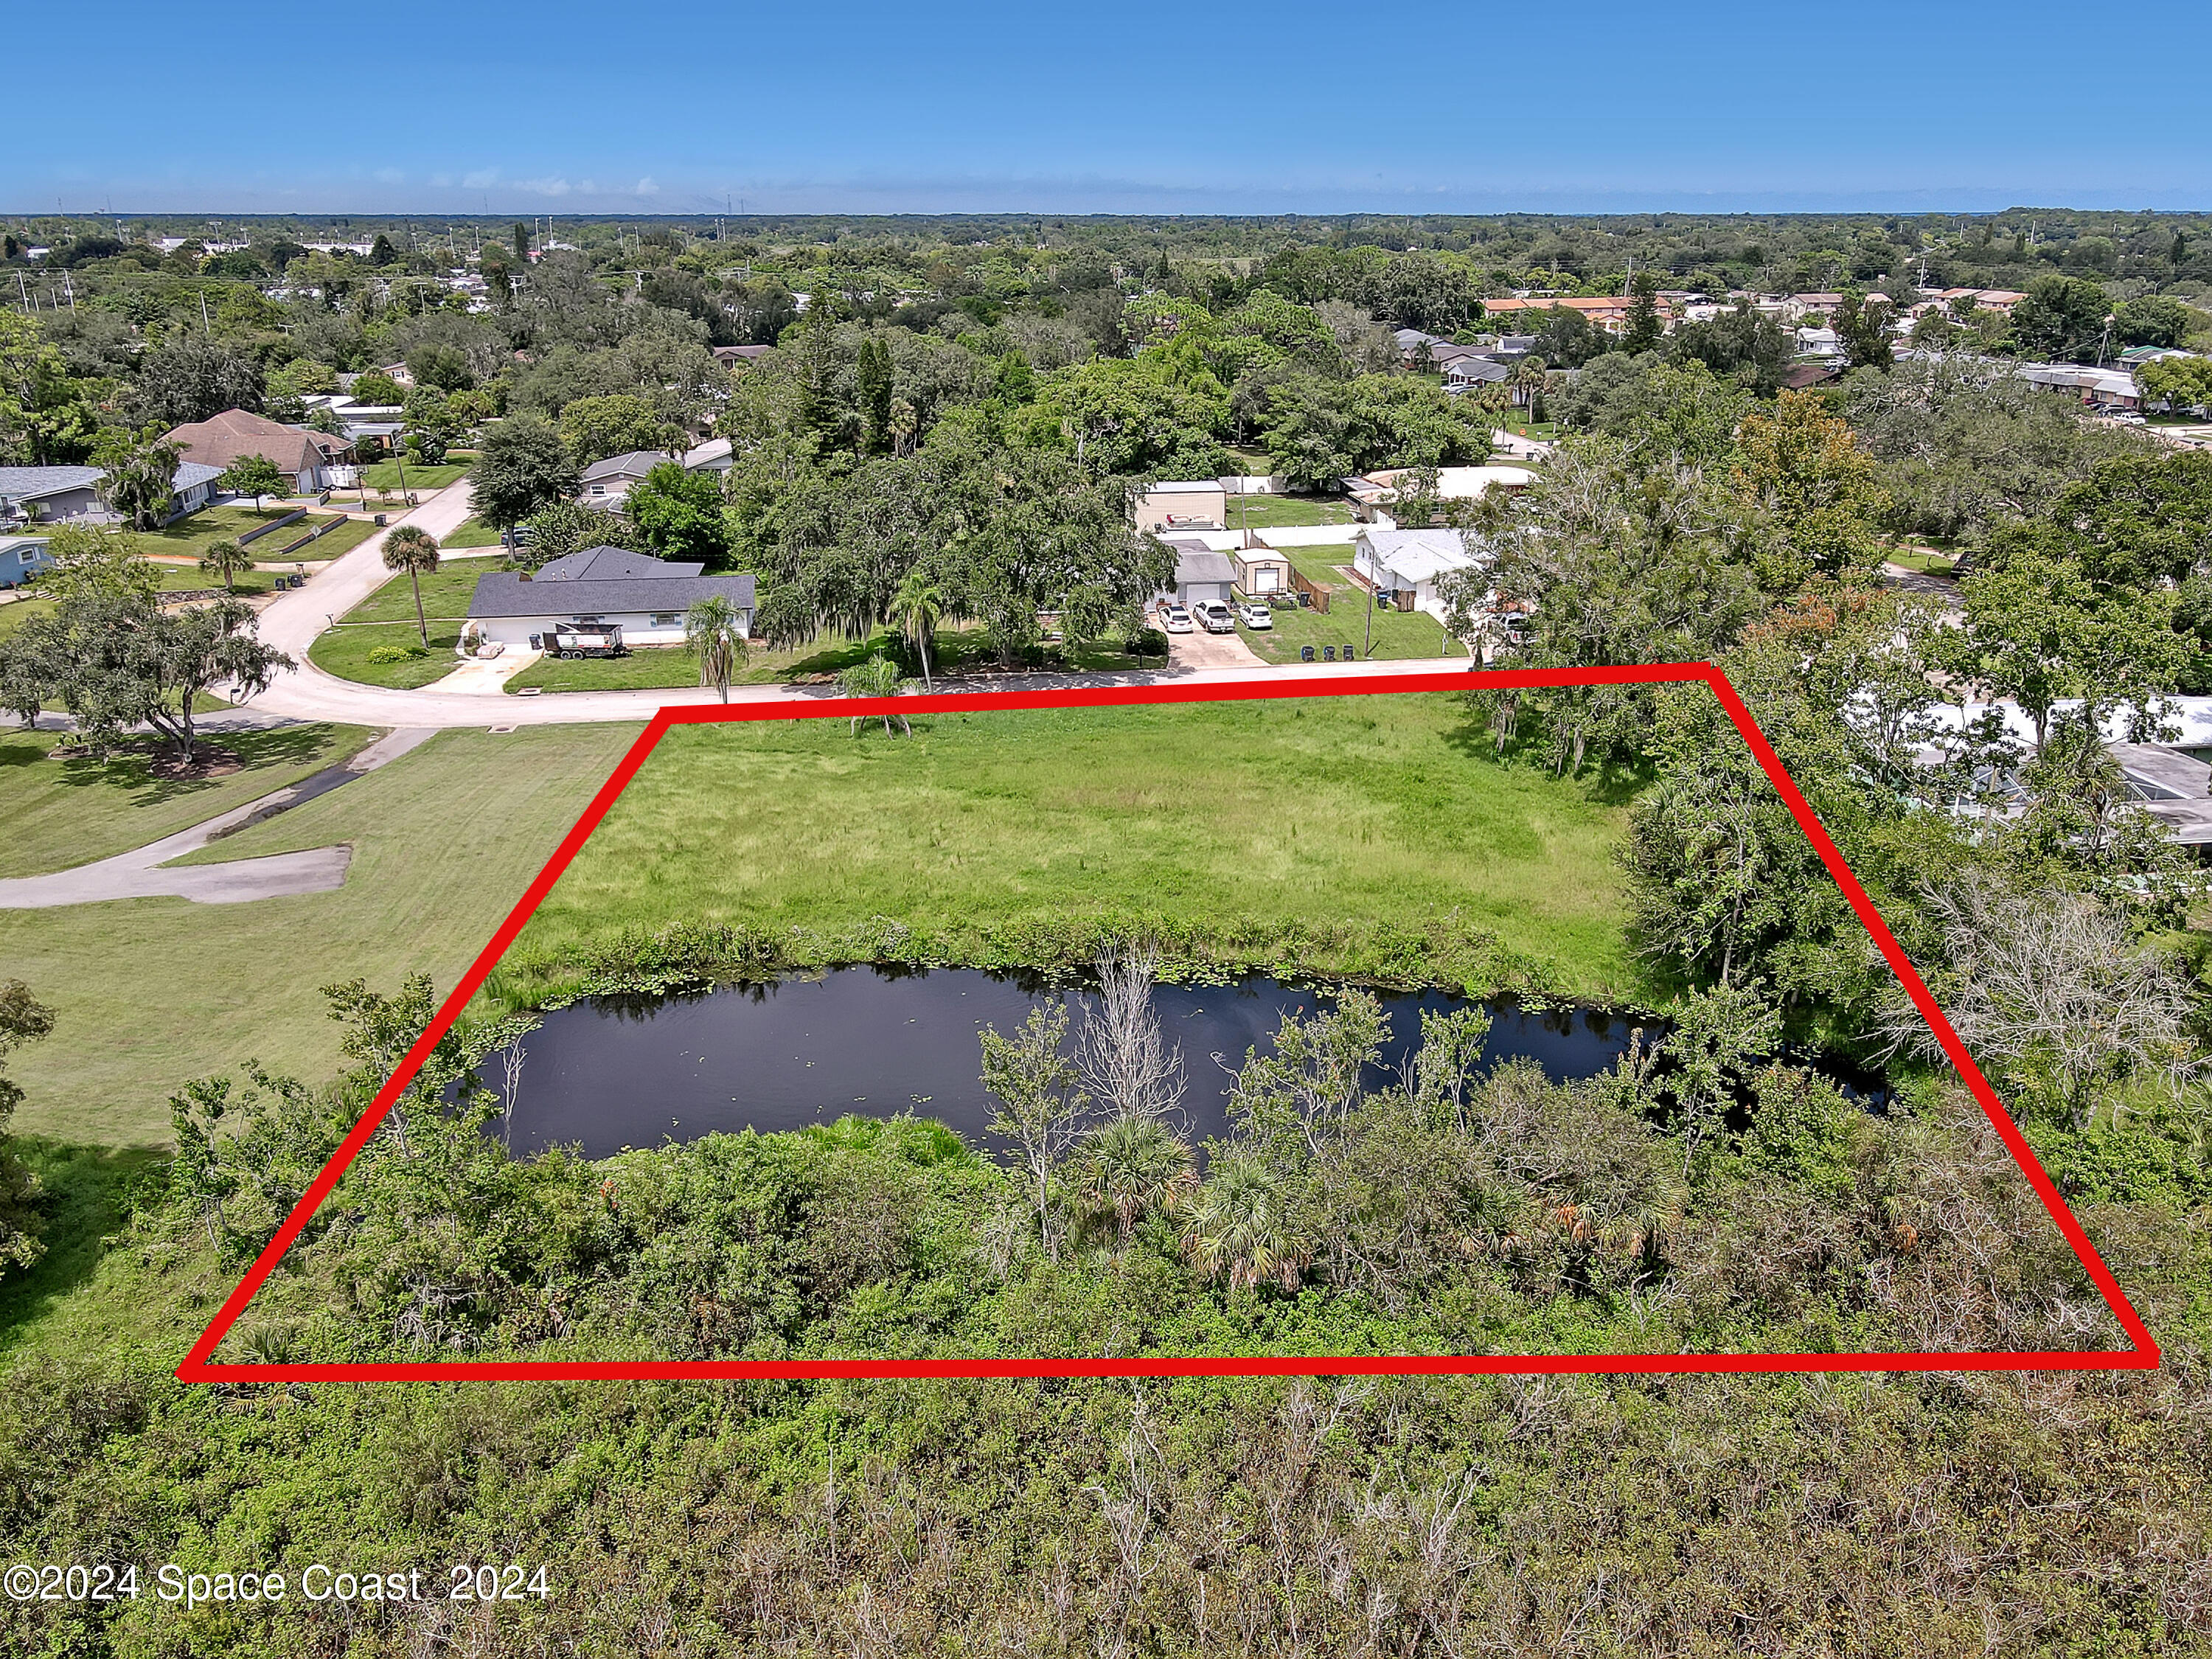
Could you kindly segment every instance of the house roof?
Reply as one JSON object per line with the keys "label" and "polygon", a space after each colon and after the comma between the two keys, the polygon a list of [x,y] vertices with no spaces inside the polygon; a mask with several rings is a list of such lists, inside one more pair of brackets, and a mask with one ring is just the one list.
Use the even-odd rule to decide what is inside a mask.
{"label": "house roof", "polygon": [[471,618],[544,617],[550,620],[585,616],[683,611],[708,596],[720,595],[743,611],[754,609],[756,584],[754,576],[669,576],[606,580],[526,580],[520,573],[494,572],[479,579],[468,613]]}
{"label": "house roof", "polygon": [[665,561],[647,554],[603,544],[550,561],[535,572],[535,581],[629,579],[641,580],[669,580],[699,576],[704,568],[702,563]]}
{"label": "house roof", "polygon": [[581,478],[586,482],[623,477],[642,479],[654,466],[675,461],[678,458],[666,452],[631,452],[599,460],[582,471]]}
{"label": "house roof", "polygon": [[94,485],[105,476],[101,469],[85,465],[0,467],[0,496],[16,500],[34,499]]}
{"label": "house roof", "polygon": [[732,461],[733,452],[732,441],[726,436],[708,440],[685,453],[680,459],[687,470],[695,471]]}
{"label": "house roof", "polygon": [[1445,367],[1446,376],[1466,381],[1498,383],[1508,380],[1510,372],[1504,365],[1488,356],[1469,355],[1449,362]]}
{"label": "house roof", "polygon": [[247,456],[260,455],[286,471],[301,472],[322,466],[331,456],[349,447],[347,439],[280,422],[234,408],[204,422],[183,424],[166,434],[166,441],[180,447],[187,459],[222,469]]}
{"label": "house roof", "polygon": [[1235,562],[1228,554],[1212,551],[1201,543],[1183,539],[1171,539],[1166,544],[1176,550],[1175,581],[1179,585],[1193,583],[1233,582],[1238,578]]}
{"label": "house roof", "polygon": [[1785,390],[1802,391],[1840,378],[1841,370],[1833,365],[1816,363],[1794,365],[1784,372],[1781,385]]}
{"label": "house roof", "polygon": [[1488,562],[1487,555],[1468,549],[1462,532],[1447,529],[1363,531],[1358,539],[1369,548],[1374,562],[1408,582],[1419,584],[1449,571],[1468,568]]}
{"label": "house roof", "polygon": [[712,349],[714,356],[719,360],[756,360],[770,354],[776,349],[771,345],[738,345],[715,347]]}
{"label": "house roof", "polygon": [[1146,491],[1147,495],[1192,493],[1224,493],[1224,487],[1216,478],[1204,480],[1166,481],[1152,483]]}
{"label": "house roof", "polygon": [[183,490],[204,483],[210,483],[220,476],[224,469],[198,461],[186,460],[180,463],[172,483],[172,490]]}

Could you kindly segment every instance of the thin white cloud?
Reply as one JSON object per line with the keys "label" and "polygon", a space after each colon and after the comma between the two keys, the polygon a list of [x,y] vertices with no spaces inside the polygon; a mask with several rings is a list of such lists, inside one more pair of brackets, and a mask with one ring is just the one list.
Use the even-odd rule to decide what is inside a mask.
{"label": "thin white cloud", "polygon": [[556,176],[516,181],[514,187],[530,193],[552,198],[564,197],[569,193],[571,187],[565,177]]}
{"label": "thin white cloud", "polygon": [[634,193],[641,197],[653,197],[660,193],[660,187],[652,177],[647,176],[640,179],[634,188]]}
{"label": "thin white cloud", "polygon": [[390,167],[376,169],[373,175],[378,181],[387,184],[397,184],[404,179],[404,175],[399,169]]}
{"label": "thin white cloud", "polygon": [[493,167],[475,170],[464,174],[461,182],[465,188],[480,190],[487,188],[499,181],[498,168]]}

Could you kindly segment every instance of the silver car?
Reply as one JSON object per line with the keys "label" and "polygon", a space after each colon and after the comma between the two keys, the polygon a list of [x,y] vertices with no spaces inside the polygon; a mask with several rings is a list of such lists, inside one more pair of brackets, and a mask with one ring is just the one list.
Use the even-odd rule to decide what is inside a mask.
{"label": "silver car", "polygon": [[1216,634],[1230,634],[1235,631],[1235,617],[1226,605],[1216,600],[1200,602],[1191,607],[1200,624],[1206,632]]}
{"label": "silver car", "polygon": [[1272,629],[1272,614],[1269,606],[1263,603],[1247,602],[1237,607],[1237,616],[1246,627],[1257,630],[1267,630]]}

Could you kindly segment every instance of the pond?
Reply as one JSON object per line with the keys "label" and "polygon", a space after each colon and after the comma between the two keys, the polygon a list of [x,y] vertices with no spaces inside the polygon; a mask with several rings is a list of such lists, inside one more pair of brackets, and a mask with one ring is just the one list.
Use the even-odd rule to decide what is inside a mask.
{"label": "pond", "polygon": [[[988,1024],[1011,1033],[1039,1000],[1066,1003],[1075,1030],[1094,994],[970,969],[903,970],[865,966],[835,969],[817,977],[647,999],[597,998],[550,1012],[526,1039],[513,1116],[493,1128],[518,1154],[579,1143],[589,1157],[749,1127],[765,1132],[829,1122],[847,1113],[888,1116],[905,1110],[940,1120],[973,1144],[983,1143],[994,1106],[981,1084],[978,1032]],[[1180,1048],[1188,1080],[1182,1128],[1195,1141],[1226,1132],[1231,1072],[1253,1047],[1266,1054],[1285,1015],[1328,1006],[1331,993],[1255,976],[1230,986],[1156,986],[1152,1000],[1170,1042]],[[1556,1079],[1588,1078],[1608,1067],[1629,1043],[1631,1022],[1595,1010],[1533,1011],[1501,998],[1486,1003],[1493,1021],[1486,1060],[1531,1057]],[[1392,1036],[1370,1085],[1378,1087],[1418,1042],[1420,1012],[1470,1006],[1468,1000],[1435,991],[1382,995]],[[485,1075],[495,1088],[502,1073],[495,1061]]]}

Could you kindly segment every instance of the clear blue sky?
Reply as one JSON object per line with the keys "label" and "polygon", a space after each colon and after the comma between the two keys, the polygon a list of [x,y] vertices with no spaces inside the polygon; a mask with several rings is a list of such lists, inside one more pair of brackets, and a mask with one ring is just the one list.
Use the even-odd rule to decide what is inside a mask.
{"label": "clear blue sky", "polygon": [[19,100],[0,150],[0,211],[295,211],[702,212],[739,200],[755,211],[1431,211],[2212,206],[2211,0],[2141,0],[2125,8],[2021,0],[1990,7],[1863,0],[1850,5],[1472,3],[1207,7],[1188,3],[836,5],[449,0],[369,7],[252,0],[97,0],[10,7],[6,33]]}

